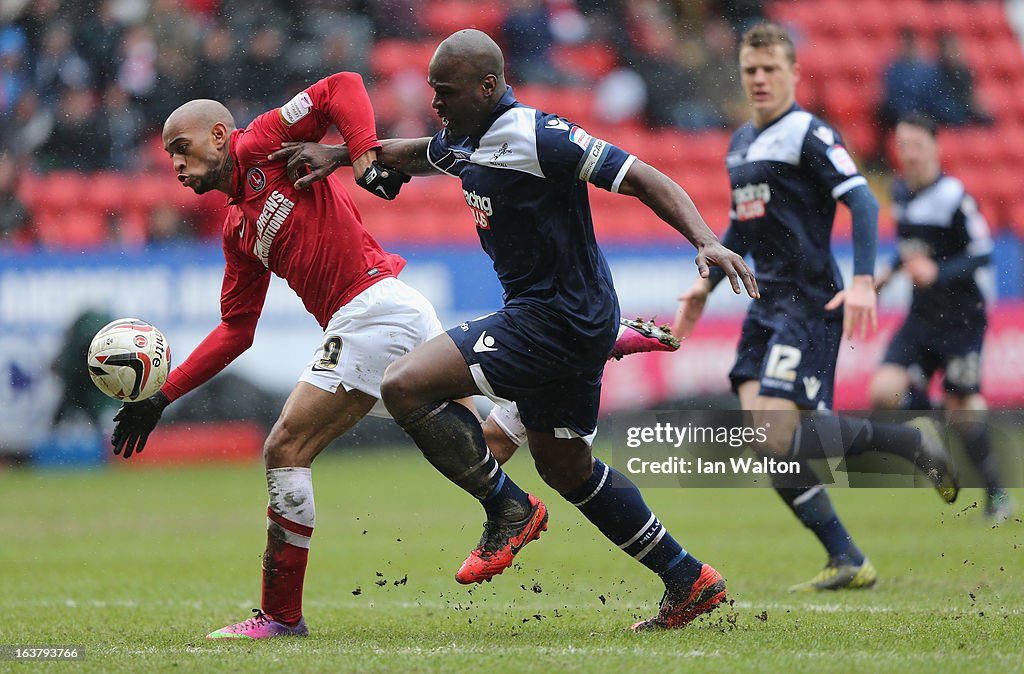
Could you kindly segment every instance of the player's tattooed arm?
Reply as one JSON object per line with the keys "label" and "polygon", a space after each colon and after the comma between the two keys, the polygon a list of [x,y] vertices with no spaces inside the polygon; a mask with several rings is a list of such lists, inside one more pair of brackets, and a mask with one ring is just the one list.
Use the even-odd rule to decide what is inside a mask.
{"label": "player's tattooed arm", "polygon": [[695,261],[701,278],[709,278],[709,265],[720,267],[730,282],[735,293],[740,294],[742,286],[750,297],[759,297],[755,276],[741,256],[723,246],[704,221],[692,200],[683,188],[656,169],[637,159],[628,170],[619,188],[619,193],[637,197],[659,217],[687,238],[699,250]]}

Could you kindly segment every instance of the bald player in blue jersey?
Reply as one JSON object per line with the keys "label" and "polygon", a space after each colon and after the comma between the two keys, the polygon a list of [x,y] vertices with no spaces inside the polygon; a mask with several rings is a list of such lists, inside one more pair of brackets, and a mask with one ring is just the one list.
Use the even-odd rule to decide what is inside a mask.
{"label": "bald player in blue jersey", "polygon": [[[545,481],[582,512],[612,542],[660,576],[666,589],[657,615],[633,626],[635,630],[681,628],[725,599],[725,582],[716,570],[682,549],[648,507],[629,479],[592,456],[591,442],[596,432],[601,377],[619,328],[618,302],[607,263],[595,240],[586,184],[638,198],[697,247],[696,265],[702,278],[716,265],[731,281],[734,292],[758,295],[754,275],[739,256],[725,248],[708,228],[685,191],[657,170],[565,119],[519,103],[505,82],[502,52],[486,33],[463,29],[441,42],[430,63],[428,81],[434,92],[432,104],[445,128],[432,138],[384,141],[380,163],[412,175],[445,174],[459,178],[466,205],[504,290],[504,306],[492,314],[462,324],[408,354],[389,368],[381,388],[386,407],[438,470],[481,502],[487,514],[483,537],[455,576],[460,583],[487,581],[512,564],[515,554],[547,527],[546,505],[514,484],[488,450],[479,422],[471,411],[450,401],[481,393],[500,401],[516,401],[538,472]],[[312,169],[305,181],[314,181],[347,160],[342,150],[307,145],[295,150],[289,164]]]}
{"label": "bald player in blue jersey", "polygon": [[[733,388],[756,427],[769,427],[767,441],[753,447],[760,455],[800,462],[801,487],[778,480],[775,489],[797,518],[816,535],[828,553],[827,566],[813,578],[789,589],[799,591],[868,588],[876,583],[877,571],[855,544],[834,511],[828,495],[807,459],[838,453],[848,457],[867,452],[882,452],[904,457],[929,476],[945,501],[952,502],[958,494],[951,463],[933,428],[918,428],[829,415],[800,415],[801,411],[831,409],[835,368],[841,337],[855,337],[876,326],[876,293],[873,279],[877,237],[878,204],[835,129],[796,104],[795,91],[800,72],[792,41],[783,29],[771,24],[759,24],[744,34],[739,55],[741,79],[754,119],[733,134],[726,160],[732,191],[731,224],[722,242],[730,249],[753,257],[762,297],[751,304],[742,331],[736,362],[730,373]],[[838,199],[852,212],[854,255],[853,284],[845,290],[829,244]],[[692,333],[712,289],[723,278],[714,270],[683,294],[673,333],[681,338]]]}

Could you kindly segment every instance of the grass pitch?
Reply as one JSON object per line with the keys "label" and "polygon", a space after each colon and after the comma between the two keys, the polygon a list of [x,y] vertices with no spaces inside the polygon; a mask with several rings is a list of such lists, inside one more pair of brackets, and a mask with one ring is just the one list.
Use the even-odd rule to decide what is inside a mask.
{"label": "grass pitch", "polygon": [[[480,534],[481,512],[471,499],[441,478],[413,451],[381,450],[323,456],[314,469],[318,518],[304,594],[310,638],[241,643],[207,642],[207,632],[246,617],[259,602],[260,559],[265,539],[265,485],[261,466],[50,473],[0,473],[0,645],[84,645],[86,659],[63,667],[76,671],[531,672],[723,672],[1024,671],[1024,527],[1018,518],[995,529],[979,520],[979,490],[967,490],[955,506],[944,506],[930,489],[833,490],[836,508],[880,572],[879,586],[869,591],[808,596],[787,594],[785,588],[814,574],[825,560],[816,543],[768,489],[646,489],[647,500],[683,545],[726,575],[732,605],[677,632],[633,635],[629,623],[655,612],[661,586],[651,574],[610,545],[572,508],[541,483],[525,455],[510,463],[512,476],[547,500],[551,509],[551,530],[524,551],[517,566],[483,587],[463,588],[452,575]],[[0,670],[14,669],[15,663],[0,661]]]}

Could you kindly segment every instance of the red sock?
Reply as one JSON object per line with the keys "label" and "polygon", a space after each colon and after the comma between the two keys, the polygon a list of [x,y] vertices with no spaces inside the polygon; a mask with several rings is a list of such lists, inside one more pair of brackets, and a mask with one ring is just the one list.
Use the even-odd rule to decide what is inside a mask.
{"label": "red sock", "polygon": [[268,508],[268,516],[271,525],[268,531],[268,541],[263,561],[262,610],[277,621],[290,625],[297,623],[302,618],[302,595],[304,578],[309,552],[308,547],[293,545],[277,535],[282,528],[289,534],[288,538],[297,542],[304,542],[308,546],[313,529],[288,520]]}

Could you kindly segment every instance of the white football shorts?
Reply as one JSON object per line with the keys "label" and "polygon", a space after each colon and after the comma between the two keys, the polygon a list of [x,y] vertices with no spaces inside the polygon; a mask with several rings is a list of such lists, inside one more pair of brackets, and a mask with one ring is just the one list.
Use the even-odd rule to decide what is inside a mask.
{"label": "white football shorts", "polygon": [[492,420],[517,446],[521,446],[527,442],[526,429],[521,420],[516,402],[504,400],[496,403],[487,417]]}
{"label": "white football shorts", "polygon": [[423,295],[397,278],[385,278],[363,291],[333,315],[324,333],[324,341],[317,349],[299,380],[334,394],[341,385],[346,392],[355,389],[377,398],[378,402],[369,414],[373,416],[391,418],[380,399],[380,386],[385,370],[391,363],[417,346],[442,333],[443,329],[432,305]]}

